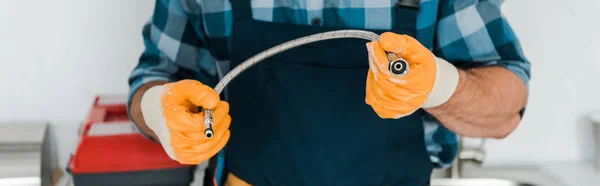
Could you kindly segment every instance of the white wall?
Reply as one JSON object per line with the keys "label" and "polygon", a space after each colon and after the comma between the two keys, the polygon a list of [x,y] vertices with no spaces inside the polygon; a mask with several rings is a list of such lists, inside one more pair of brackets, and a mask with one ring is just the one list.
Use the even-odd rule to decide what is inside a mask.
{"label": "white wall", "polygon": [[[62,150],[72,148],[75,138],[74,133],[75,127],[86,115],[93,96],[99,93],[126,93],[128,72],[133,68],[142,49],[141,27],[150,14],[153,6],[151,1],[138,0],[134,1],[93,1],[63,0],[59,1],[0,1],[0,86],[0,121],[13,120],[42,120],[51,121],[60,133],[64,143],[59,146]],[[508,0],[504,7],[505,13],[521,40],[526,53],[533,64],[529,106],[522,125],[507,139],[490,141],[487,146],[490,164],[509,163],[527,163],[543,161],[568,161],[589,159],[591,155],[591,126],[581,119],[585,113],[600,108],[600,89],[598,85],[600,75],[594,73],[600,66],[594,59],[599,50],[600,14],[596,12],[600,2],[593,0]]]}
{"label": "white wall", "polygon": [[0,1],[0,57],[2,65],[0,69],[0,104],[0,120],[80,120],[85,117],[94,95],[98,93],[127,93],[127,78],[142,50],[141,27],[150,14],[153,6],[151,1],[81,1],[77,0],[39,1]]}
{"label": "white wall", "polygon": [[51,121],[55,132],[61,142],[58,146],[61,158],[60,162],[64,166],[69,153],[76,143],[76,131],[80,121],[86,117],[93,98],[97,94],[124,94],[128,91],[127,78],[143,49],[141,34],[141,28],[152,12],[153,2],[142,0],[111,0],[107,1],[55,0],[51,1],[39,0],[22,1],[18,0],[6,1],[0,0],[0,121],[30,120],[39,121]]}
{"label": "white wall", "polygon": [[491,142],[488,146],[490,163],[500,163],[508,161],[526,162],[547,161],[567,161],[592,159],[592,141],[591,124],[583,119],[585,114],[600,108],[600,75],[598,70],[600,66],[596,56],[600,48],[600,37],[596,34],[600,33],[600,14],[598,10],[600,2],[595,0],[508,0],[504,6],[504,12],[520,38],[527,57],[532,61],[532,79],[530,83],[530,97],[527,110],[523,122],[517,130],[505,140]]}

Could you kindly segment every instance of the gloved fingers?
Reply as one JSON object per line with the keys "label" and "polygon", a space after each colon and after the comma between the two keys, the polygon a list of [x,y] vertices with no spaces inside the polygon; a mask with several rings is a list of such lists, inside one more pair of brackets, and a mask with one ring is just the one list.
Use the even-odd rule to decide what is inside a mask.
{"label": "gloved fingers", "polygon": [[173,95],[172,97],[179,100],[181,102],[189,102],[196,106],[205,108],[206,109],[214,109],[220,101],[219,95],[211,88],[195,80],[181,80],[173,85],[168,91],[165,95]]}
{"label": "gloved fingers", "polygon": [[394,113],[401,112],[401,110],[399,110],[399,106],[405,104],[405,102],[396,99],[388,95],[380,89],[378,87],[374,86],[375,84],[373,81],[373,77],[371,73],[369,72],[367,80],[366,91],[366,101],[368,105],[376,106],[380,109],[386,109],[384,110],[389,111],[393,114]]}
{"label": "gloved fingers", "polygon": [[217,136],[218,135],[224,132],[229,131],[229,127],[231,122],[231,117],[229,114],[229,108],[230,108],[228,103],[224,101],[221,101],[217,107],[213,111],[213,129]]}
{"label": "gloved fingers", "polygon": [[200,83],[200,82],[193,80],[183,80],[178,82],[165,85],[165,91],[161,99],[161,103],[163,111],[163,115],[167,121],[168,127],[171,131],[192,133],[204,131],[202,113],[198,113],[198,106],[211,109],[215,107],[219,102],[220,100],[216,92],[209,87]]}
{"label": "gloved fingers", "polygon": [[[162,95],[161,100],[162,112],[165,119],[169,134],[169,139],[168,143],[175,155],[175,159],[181,163],[190,164],[196,164],[205,161],[211,157],[224,147],[230,136],[228,128],[232,118],[228,115],[229,109],[229,105],[225,102],[221,102],[218,94],[211,88],[195,80],[183,80],[175,83],[171,83],[164,85],[165,91]],[[206,139],[204,132],[204,112],[199,112],[198,106],[207,109],[213,109],[213,117],[215,133],[214,137],[210,139]]]}
{"label": "gloved fingers", "polygon": [[415,98],[419,96],[420,96],[420,92],[411,89],[397,84],[389,81],[386,76],[380,74],[380,73],[376,75],[376,77],[377,81],[374,81],[374,86],[381,89],[391,96],[394,97],[399,100],[403,101],[407,101]]}
{"label": "gloved fingers", "polygon": [[393,111],[385,109],[376,104],[369,104],[375,112],[380,118],[387,119],[394,118],[395,114],[396,115]]}
{"label": "gloved fingers", "polygon": [[[228,140],[229,137],[224,135],[229,133],[228,129],[231,122],[231,117],[228,115],[229,107],[228,103],[221,101],[217,107],[213,111],[213,117],[215,134],[213,138],[207,140],[203,133],[205,129],[203,125],[204,117],[203,119],[204,113],[192,114],[185,112],[175,112],[175,115],[168,126],[170,129],[170,144],[176,154],[203,154],[212,149],[219,144],[221,140]],[[184,117],[189,116],[191,117]]]}
{"label": "gloved fingers", "polygon": [[175,154],[179,154],[184,155],[182,154],[199,155],[213,152],[216,148],[220,149],[224,146],[220,146],[220,144],[225,143],[227,142],[230,136],[230,131],[226,130],[222,135],[219,135],[223,137],[210,139],[211,143],[209,144],[201,143],[203,144],[196,144],[178,145],[176,149],[174,146],[173,150]]}
{"label": "gloved fingers", "polygon": [[[384,90],[388,94],[393,97],[402,101],[408,101],[416,98],[417,97],[422,96],[427,89],[424,91],[418,87],[414,89],[409,88],[411,85],[416,84],[415,81],[403,79],[388,79],[389,76],[374,70],[372,67],[370,73],[374,76],[375,84],[374,86],[376,86]],[[371,64],[375,63],[373,58],[369,57],[369,63]],[[415,72],[411,71],[411,73],[419,73]]]}
{"label": "gloved fingers", "polygon": [[[413,64],[409,64],[409,69],[407,74],[399,78],[392,76],[388,76],[389,78],[387,80],[394,84],[398,84],[401,86],[409,88],[414,92],[421,92],[430,90],[433,85],[435,78],[435,70],[429,70],[430,68],[423,63],[417,63]],[[401,82],[403,83],[396,83]]]}
{"label": "gloved fingers", "polygon": [[223,139],[225,133],[229,132],[228,128],[231,121],[231,117],[227,114],[222,121],[222,122],[217,125],[218,128],[215,129],[215,135],[210,139],[206,139],[204,135],[200,138],[194,139],[190,139],[186,133],[175,132],[171,134],[171,140],[173,149],[177,149],[183,152],[203,153],[209,150]]}
{"label": "gloved fingers", "polygon": [[408,102],[404,102],[400,104],[396,104],[398,105],[394,110],[397,115],[408,115],[415,111],[417,109],[421,107],[419,106],[423,104],[421,103],[417,103],[417,101],[412,101]]}
{"label": "gloved fingers", "polygon": [[189,143],[199,143],[197,144],[204,142],[204,141],[206,138],[204,132],[189,132],[183,133],[185,132],[179,132],[179,135],[185,139]]}
{"label": "gloved fingers", "polygon": [[416,64],[431,61],[432,56],[430,51],[425,47],[417,40],[411,36],[405,35],[396,34],[391,32],[386,32],[380,35],[379,43],[382,49],[386,51],[394,53],[399,56],[406,60],[410,64]]}
{"label": "gloved fingers", "polygon": [[202,154],[198,154],[190,159],[195,164],[199,164],[197,163],[203,162],[207,160],[216,155],[219,151],[223,149],[227,143],[230,136],[230,132],[228,130],[227,133],[224,134],[226,138],[219,141],[219,143],[207,152]]}
{"label": "gloved fingers", "polygon": [[[190,109],[180,105],[172,105],[163,107],[163,112],[165,116],[169,122],[168,128],[174,132],[197,133],[203,133],[205,129],[204,126],[204,113],[193,113],[188,110]],[[224,117],[229,111],[229,106],[227,102],[220,101],[219,106],[217,106],[213,112],[213,119],[214,125],[218,125]]]}
{"label": "gloved fingers", "polygon": [[369,71],[366,86],[366,97],[372,100],[367,100],[368,104],[374,104],[379,105],[379,106],[388,110],[394,110],[397,106],[396,104],[402,102],[390,96],[389,96],[378,87],[376,85],[374,82],[372,73],[370,72]]}
{"label": "gloved fingers", "polygon": [[226,144],[230,136],[230,131],[225,131],[227,132],[223,133],[223,137],[211,148],[210,148],[203,152],[189,152],[184,151],[176,153],[175,155],[178,162],[184,164],[199,164],[205,161],[206,161],[218,153]]}
{"label": "gloved fingers", "polygon": [[[432,85],[434,80],[428,73],[435,73],[435,58],[433,54],[416,39],[407,35],[401,35],[390,32],[386,32],[380,36],[379,45],[385,51],[394,53],[401,57],[409,63],[409,73],[402,78],[404,79],[411,80],[414,84],[409,86],[412,88],[429,89]],[[378,49],[375,45],[373,48]],[[427,80],[428,82],[423,82]]]}
{"label": "gloved fingers", "polygon": [[219,144],[221,140],[228,140],[228,136],[225,135],[230,132],[228,130],[220,130],[220,132],[216,132],[216,134],[213,138],[209,139],[205,139],[198,141],[189,141],[180,133],[172,133],[171,142],[171,146],[173,147],[173,151],[177,153],[189,153],[200,154],[209,152],[212,149]]}
{"label": "gloved fingers", "polygon": [[379,46],[378,41],[371,41],[373,42],[369,42],[366,44],[369,57],[371,61],[370,62],[370,68],[376,71],[376,73],[383,73],[386,75],[392,75],[386,70],[389,64],[389,60],[384,50]]}
{"label": "gloved fingers", "polygon": [[393,110],[387,109],[378,104],[376,98],[367,98],[367,104],[371,106],[373,110],[377,113],[378,116],[385,119],[389,119],[391,118],[396,119],[400,117],[400,116],[404,116],[409,115],[417,109],[418,109],[418,107],[413,105],[414,104],[407,104],[405,103],[399,104],[399,106]]}
{"label": "gloved fingers", "polygon": [[419,106],[417,105],[412,105],[412,103],[416,101],[414,100],[409,100],[403,101],[405,100],[399,100],[394,97],[391,96],[381,89],[379,88],[373,88],[372,91],[373,96],[377,101],[378,105],[382,107],[383,108],[397,112],[402,112],[402,106],[417,107]]}
{"label": "gloved fingers", "polygon": [[212,114],[213,118],[213,127],[215,127],[216,125],[220,125],[222,124],[222,120],[226,117],[224,116],[229,116],[228,114],[230,108],[228,103],[224,101],[220,101],[217,107],[213,110]]}
{"label": "gloved fingers", "polygon": [[204,132],[203,121],[203,117],[202,113],[193,113],[189,111],[189,108],[181,105],[171,105],[167,106],[163,106],[163,114],[167,122],[167,126],[170,131],[177,132],[186,132],[190,133],[199,132]]}
{"label": "gloved fingers", "polygon": [[[429,93],[430,89],[433,84],[435,79],[431,77],[431,73],[435,73],[435,71],[430,71],[428,67],[423,63],[414,63],[409,65],[409,73],[402,77],[396,77],[392,75],[386,70],[389,64],[389,61],[383,50],[378,46],[376,41],[368,44],[367,47],[369,51],[369,61],[371,70],[375,72],[375,81],[379,87],[385,88],[387,92],[398,98],[405,99],[412,99],[416,96],[424,95]],[[399,91],[400,88],[403,88],[403,91]],[[402,95],[395,95],[400,94]]]}
{"label": "gloved fingers", "polygon": [[[378,88],[374,82],[372,73],[369,70],[366,85],[366,98],[365,100],[368,105],[375,106],[380,110],[375,112],[381,112],[382,109],[392,112],[385,116],[393,115],[396,116],[403,114],[404,115],[411,113],[423,103],[426,96],[424,95],[416,99],[408,100],[400,100],[390,95],[379,87]],[[393,117],[387,117],[390,118],[395,118]]]}
{"label": "gloved fingers", "polygon": [[[367,48],[369,55],[369,62],[371,70],[375,71],[376,78],[376,82],[381,82],[384,80],[388,83],[393,84],[399,86],[408,87],[412,90],[419,92],[423,90],[428,90],[431,84],[423,81],[429,80],[427,75],[423,73],[432,72],[436,71],[427,71],[426,65],[419,63],[409,64],[409,73],[402,77],[398,77],[394,76],[387,70],[390,62],[384,50],[380,47],[380,43],[374,41],[367,43]],[[431,79],[431,83],[433,83],[433,79]]]}
{"label": "gloved fingers", "polygon": [[[400,100],[407,101],[429,94],[430,89],[426,87],[427,84],[432,85],[426,82],[430,80],[426,79],[420,81],[413,79],[402,79],[404,80],[399,82],[392,79],[388,79],[387,76],[377,73],[377,81],[374,82],[376,86],[382,89],[389,94],[394,97]],[[417,72],[408,72],[411,73],[419,73]]]}
{"label": "gloved fingers", "polygon": [[[386,51],[381,47],[381,43],[377,41],[373,41],[368,43],[367,44],[367,48],[369,55],[372,59],[374,63],[370,67],[376,66],[378,71],[382,72],[386,75],[393,77],[391,73],[387,70],[390,62],[390,60],[387,55]],[[420,67],[419,63],[414,63],[413,65],[410,61],[406,61],[409,62],[409,72],[411,72],[418,69],[415,68],[420,68]]]}
{"label": "gloved fingers", "polygon": [[[411,114],[425,103],[431,91],[435,81],[436,71],[436,61],[435,56],[415,39],[406,35],[400,35],[389,32],[381,35],[379,41],[375,41],[367,43],[367,47],[369,55],[369,63],[370,69],[367,80],[366,103],[371,105],[377,114],[383,118],[399,118]],[[390,61],[386,52],[394,53],[399,57],[408,62],[408,73],[400,77],[393,75],[388,69]]]}
{"label": "gloved fingers", "polygon": [[373,107],[374,111],[378,112],[380,116],[385,116],[385,118],[397,118],[391,116],[396,116],[401,114],[406,115],[414,110],[420,106],[414,101],[405,102],[395,101],[389,101],[387,98],[375,95],[371,92],[367,92],[366,100],[367,104]]}
{"label": "gloved fingers", "polygon": [[230,124],[232,119],[230,115],[225,115],[217,124],[216,122],[213,129],[217,131],[217,134],[222,131],[228,131],[229,129]]}
{"label": "gloved fingers", "polygon": [[200,111],[198,106],[195,105],[188,101],[186,101],[186,102],[182,104],[182,105],[186,107],[190,113],[198,113]]}
{"label": "gloved fingers", "polygon": [[175,132],[171,131],[171,138],[170,136],[171,146],[175,149],[187,149],[191,146],[199,145],[207,142],[207,141],[206,137],[202,135],[203,136],[199,135],[204,133],[196,132]]}

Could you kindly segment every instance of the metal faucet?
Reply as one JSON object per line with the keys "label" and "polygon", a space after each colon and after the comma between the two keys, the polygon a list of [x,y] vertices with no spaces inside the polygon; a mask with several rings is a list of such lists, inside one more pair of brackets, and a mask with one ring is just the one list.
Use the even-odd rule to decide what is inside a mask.
{"label": "metal faucet", "polygon": [[485,153],[484,149],[485,139],[482,139],[482,141],[478,147],[465,147],[464,142],[464,137],[460,136],[458,138],[458,155],[453,163],[450,168],[450,178],[461,178],[463,173],[463,168],[466,163],[471,163],[477,166],[481,166],[483,162],[485,157]]}

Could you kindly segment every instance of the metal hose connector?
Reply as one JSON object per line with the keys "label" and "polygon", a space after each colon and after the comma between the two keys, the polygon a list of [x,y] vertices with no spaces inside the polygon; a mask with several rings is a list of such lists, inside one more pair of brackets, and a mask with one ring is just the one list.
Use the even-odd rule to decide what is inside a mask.
{"label": "metal hose connector", "polygon": [[[247,69],[269,57],[287,50],[293,48],[303,45],[320,41],[344,38],[356,38],[374,41],[379,39],[379,35],[370,31],[356,30],[338,30],[334,31],[324,32],[302,37],[277,45],[255,55],[241,63],[225,75],[217,84],[214,89],[218,94],[221,94],[225,87],[235,78],[241,73]],[[212,117],[212,110],[204,110],[204,118],[205,136],[209,139],[213,137],[214,133],[212,127],[213,122]],[[390,72],[399,75],[405,75],[408,69],[405,65],[403,72],[398,72],[401,66],[395,65],[390,65],[390,67],[397,67],[395,68],[390,68]],[[393,64],[400,62],[406,65],[409,64],[399,58],[398,60],[392,61]],[[391,60],[397,57],[392,53],[388,53],[388,59]]]}

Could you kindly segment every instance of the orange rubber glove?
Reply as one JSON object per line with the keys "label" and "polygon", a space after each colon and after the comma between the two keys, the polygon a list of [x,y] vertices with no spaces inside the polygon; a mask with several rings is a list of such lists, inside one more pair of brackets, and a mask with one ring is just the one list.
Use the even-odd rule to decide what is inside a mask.
{"label": "orange rubber glove", "polygon": [[[219,96],[213,89],[194,80],[184,80],[177,82],[153,87],[146,91],[142,97],[141,106],[144,119],[149,128],[157,135],[163,147],[168,155],[173,159],[183,164],[198,164],[207,160],[223,148],[227,142],[230,136],[229,126],[231,121],[229,114],[229,107],[228,103],[220,100]],[[209,109],[213,109],[213,129],[215,133],[211,139],[206,139],[204,132],[204,116],[203,112],[199,112],[198,107]]]}
{"label": "orange rubber glove", "polygon": [[[367,76],[366,89],[366,101],[381,118],[393,118],[397,119],[411,114],[420,108],[426,108],[438,106],[442,104],[448,100],[454,92],[458,83],[458,71],[453,65],[442,59],[437,57],[415,39],[409,36],[387,32],[380,35],[379,41],[367,42],[367,47],[369,58],[370,69]],[[407,74],[401,77],[397,77],[388,71],[389,61],[385,52],[390,52],[395,54],[405,60],[409,65]]]}

